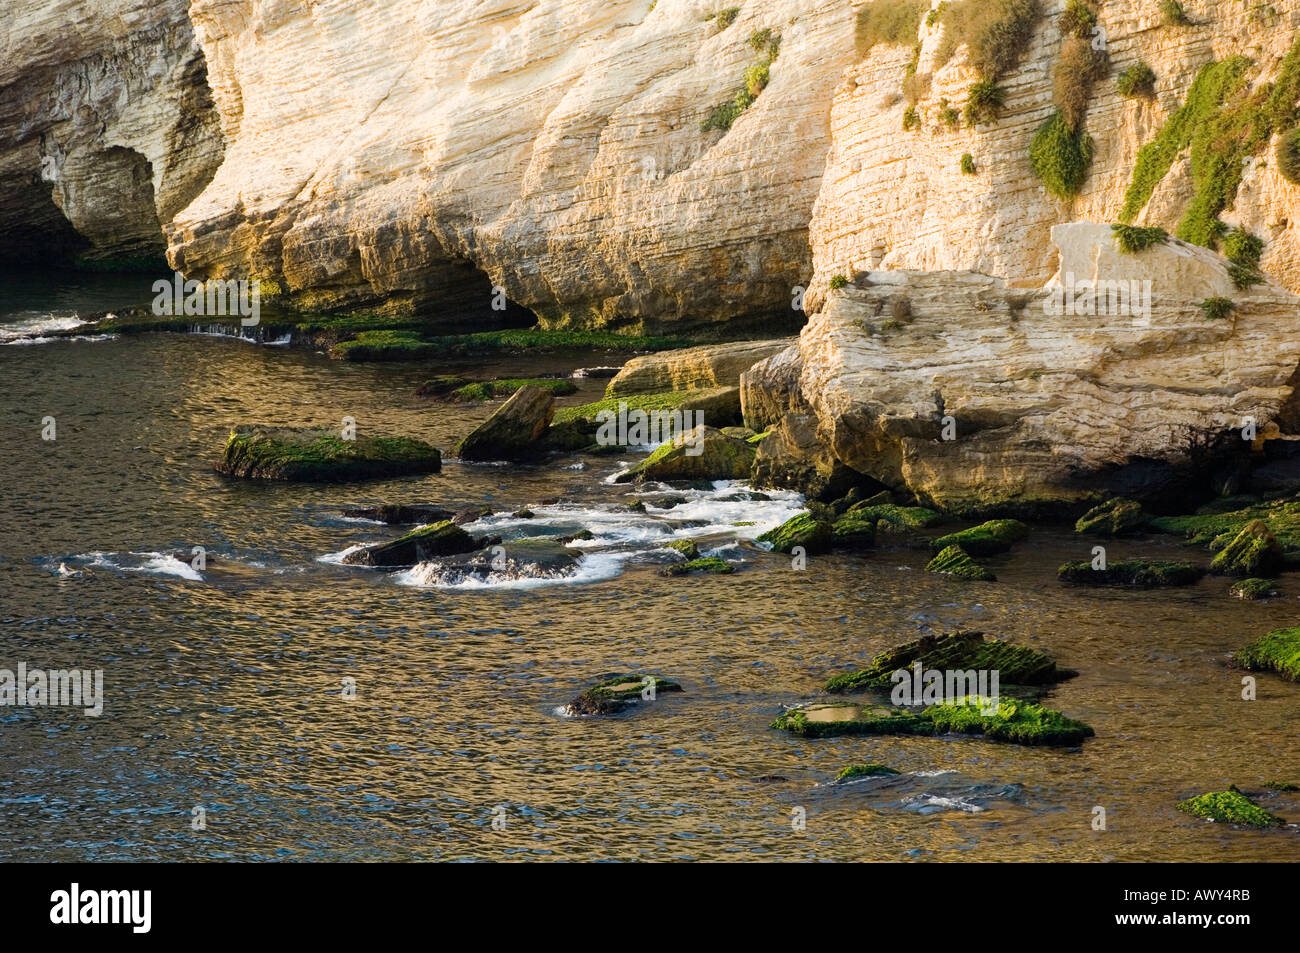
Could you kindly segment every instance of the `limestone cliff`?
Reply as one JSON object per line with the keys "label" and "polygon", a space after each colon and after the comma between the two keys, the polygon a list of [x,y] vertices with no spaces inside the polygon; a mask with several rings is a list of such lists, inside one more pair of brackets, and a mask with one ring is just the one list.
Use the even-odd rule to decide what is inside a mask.
{"label": "limestone cliff", "polygon": [[[1169,135],[1169,157],[1136,209],[1124,209],[1142,148],[1166,133],[1207,65],[1244,56],[1237,86],[1211,104],[1215,122],[1256,93],[1291,87],[1288,60],[1300,21],[1300,0],[1260,4],[1184,0],[1185,14],[1172,22],[1161,0],[1088,0],[1090,40],[1104,51],[1103,70],[1086,84],[1077,124],[1091,141],[1091,161],[1071,198],[1054,197],[1031,168],[1030,146],[1063,95],[1053,82],[1073,38],[1061,19],[1067,0],[965,0],[1027,11],[1025,43],[990,79],[980,61],[978,33],[953,15],[963,4],[911,0],[911,21],[867,47],[858,36],[861,11],[909,6],[907,0],[600,0],[161,0],[10,0],[0,12],[0,219],[6,226],[0,259],[80,242],[101,258],[166,246],[172,263],[194,277],[259,277],[301,307],[458,314],[489,322],[493,286],[552,326],[694,327],[792,322],[803,299],[816,312],[833,277],[866,270],[973,270],[1036,288],[1055,268],[1049,229],[1065,221],[1129,219],[1174,228],[1205,191],[1205,156]],[[1289,119],[1261,132],[1237,109],[1220,138],[1225,158],[1246,163],[1214,214],[1264,239],[1261,268],[1279,284],[1300,291],[1299,189],[1273,161]],[[1119,79],[1143,64],[1151,73],[1150,89],[1122,94]],[[964,115],[982,80],[992,82],[995,108]]]}

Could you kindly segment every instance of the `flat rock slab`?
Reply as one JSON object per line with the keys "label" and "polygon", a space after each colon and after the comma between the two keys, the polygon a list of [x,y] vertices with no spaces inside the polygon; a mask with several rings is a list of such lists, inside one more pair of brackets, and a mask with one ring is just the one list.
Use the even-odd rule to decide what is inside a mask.
{"label": "flat rock slab", "polygon": [[232,431],[215,468],[218,472],[234,477],[311,482],[346,482],[414,474],[438,473],[442,467],[440,450],[420,440],[404,437],[360,436],[353,440],[343,440],[336,431],[319,428],[269,428],[242,426]]}

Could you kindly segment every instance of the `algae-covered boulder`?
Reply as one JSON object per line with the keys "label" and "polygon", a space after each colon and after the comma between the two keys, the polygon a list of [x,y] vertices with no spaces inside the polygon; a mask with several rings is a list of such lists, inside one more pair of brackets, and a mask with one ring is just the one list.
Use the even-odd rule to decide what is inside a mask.
{"label": "algae-covered boulder", "polygon": [[833,543],[833,531],[832,524],[806,513],[797,515],[779,526],[758,536],[757,541],[765,543],[770,543],[775,551],[789,553],[797,546],[803,548],[806,554],[810,555],[829,552]]}
{"label": "algae-covered boulder", "polygon": [[1300,682],[1300,626],[1273,630],[1235,653],[1234,658],[1237,664],[1249,670],[1274,672],[1289,680]]}
{"label": "algae-covered boulder", "polygon": [[665,544],[665,547],[676,551],[683,555],[687,561],[698,559],[700,556],[698,546],[694,540],[686,539],[671,541]]}
{"label": "algae-covered boulder", "polygon": [[348,518],[372,520],[390,525],[420,525],[439,522],[453,517],[453,512],[436,506],[391,504],[352,508],[343,511],[343,515]]}
{"label": "algae-covered boulder", "polygon": [[1247,577],[1264,577],[1275,576],[1282,570],[1284,559],[1282,549],[1264,521],[1256,519],[1250,522],[1229,542],[1217,553],[1211,562],[1210,569],[1211,573]]}
{"label": "algae-covered boulder", "polygon": [[659,447],[637,466],[618,477],[618,481],[643,480],[669,481],[682,480],[742,480],[748,478],[755,454],[754,446],[744,439],[729,436],[712,427],[701,425],[674,437]]}
{"label": "algae-covered boulder", "polygon": [[549,427],[554,414],[554,397],[546,389],[533,385],[526,385],[520,388],[483,423],[462,440],[456,449],[456,456],[463,460],[480,461],[529,459],[544,451],[536,443]]}
{"label": "algae-covered boulder", "polygon": [[896,776],[901,773],[897,770],[884,765],[871,763],[873,764],[850,765],[840,770],[834,778],[835,784],[863,777]]}
{"label": "algae-covered boulder", "polygon": [[845,515],[835,520],[832,526],[833,547],[837,548],[852,549],[867,549],[874,545],[876,534],[876,521],[858,518],[854,515]]}
{"label": "algae-covered boulder", "polygon": [[1113,498],[1091,509],[1076,521],[1075,528],[1076,533],[1113,537],[1131,534],[1139,531],[1146,526],[1147,520],[1140,504],[1135,501],[1124,498]]}
{"label": "algae-covered boulder", "polygon": [[837,703],[808,705],[786,710],[771,725],[802,737],[828,737],[844,735],[937,735],[951,732],[978,735],[991,740],[1027,745],[1072,746],[1095,734],[1090,726],[1033,703],[1017,700],[1000,700],[994,710],[990,699],[967,697],[920,708],[903,708],[884,705]]}
{"label": "algae-covered boulder", "polygon": [[441,397],[447,395],[460,388],[470,385],[472,381],[464,377],[447,375],[436,377],[423,382],[415,390],[416,396],[429,397]]}
{"label": "algae-covered boulder", "polygon": [[1283,819],[1261,808],[1234,786],[1230,786],[1227,791],[1204,794],[1179,802],[1177,808],[1185,813],[1212,821],[1261,828],[1284,824]]}
{"label": "algae-covered boulder", "polygon": [[985,581],[996,581],[996,576],[974,560],[958,545],[950,545],[938,553],[925,567],[927,571],[952,575],[963,579]]}
{"label": "algae-covered boulder", "polygon": [[735,567],[719,557],[703,557],[689,560],[685,562],[672,564],[660,570],[660,575],[669,576],[680,576],[694,573],[717,574],[729,574],[734,573]]}
{"label": "algae-covered boulder", "polygon": [[1069,562],[1058,568],[1058,578],[1064,582],[1079,585],[1102,586],[1119,586],[1145,589],[1184,586],[1194,584],[1205,574],[1205,569],[1183,562],[1139,559],[1110,562],[1105,569],[1094,569],[1088,561]]}
{"label": "algae-covered boulder", "polygon": [[1233,501],[1217,501],[1202,508],[1194,515],[1155,517],[1149,521],[1150,528],[1162,532],[1185,536],[1190,542],[1208,546],[1217,539],[1232,540],[1256,519],[1262,521],[1274,536],[1281,548],[1289,557],[1300,558],[1300,501],[1292,498],[1263,503],[1251,498],[1239,498],[1235,508],[1230,508]]}
{"label": "algae-covered boulder", "polygon": [[989,520],[980,525],[943,536],[932,541],[932,548],[937,552],[952,546],[960,546],[968,555],[975,556],[992,555],[1008,551],[1015,542],[1022,540],[1028,536],[1028,527],[1022,522],[1012,519]]}
{"label": "algae-covered boulder", "polygon": [[934,526],[943,522],[943,516],[935,510],[917,506],[904,506],[879,502],[880,494],[861,503],[850,506],[846,513],[862,520],[882,521],[908,529],[919,529]]}
{"label": "algae-covered boulder", "polygon": [[1274,588],[1274,584],[1271,580],[1259,578],[1247,578],[1233,583],[1229,590],[1232,595],[1245,600],[1260,600],[1278,595]]}
{"label": "algae-covered boulder", "polygon": [[919,661],[923,670],[962,671],[998,671],[1001,684],[1042,685],[1058,682],[1078,675],[1072,670],[1059,667],[1052,658],[1029,647],[1015,645],[995,638],[987,638],[982,632],[961,630],[936,636],[925,636],[875,656],[865,669],[832,677],[823,688],[831,694],[890,689],[894,672],[909,669]]}
{"label": "algae-covered boulder", "polygon": [[571,715],[605,715],[618,713],[634,705],[651,701],[649,687],[653,684],[653,695],[684,691],[679,684],[657,675],[643,674],[620,674],[605,677],[600,682],[585,690],[568,704],[564,710]]}
{"label": "algae-covered boulder", "polygon": [[310,482],[342,482],[440,472],[441,456],[439,450],[420,440],[402,437],[358,436],[354,439],[343,439],[338,432],[321,428],[268,428],[245,426],[232,430],[215,469],[219,472],[234,477]]}
{"label": "algae-covered boulder", "polygon": [[346,564],[393,568],[411,566],[430,559],[474,551],[482,547],[483,543],[466,532],[449,519],[435,524],[419,528],[391,542],[368,547],[348,554],[343,560]]}

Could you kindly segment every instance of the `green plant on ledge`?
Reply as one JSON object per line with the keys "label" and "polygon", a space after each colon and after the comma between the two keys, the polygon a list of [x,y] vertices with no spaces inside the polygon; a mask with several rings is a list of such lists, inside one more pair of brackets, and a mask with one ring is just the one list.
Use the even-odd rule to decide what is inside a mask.
{"label": "green plant on ledge", "polygon": [[1235,309],[1235,304],[1229,299],[1218,297],[1211,297],[1200,302],[1198,306],[1207,320],[1222,320],[1228,318]]}
{"label": "green plant on ledge", "polygon": [[970,175],[975,175],[977,170],[973,157],[970,153],[966,153],[961,156],[960,163],[960,167],[963,174]]}
{"label": "green plant on ledge", "polygon": [[1129,254],[1137,253],[1160,243],[1166,242],[1169,237],[1168,233],[1165,229],[1158,227],[1138,227],[1120,223],[1111,225],[1117,244],[1122,252]]}
{"label": "green plant on ledge", "polygon": [[724,8],[714,13],[710,14],[704,18],[705,22],[714,22],[718,33],[726,29],[735,21],[742,9],[738,6],[733,6]]}
{"label": "green plant on ledge", "polygon": [[899,44],[916,42],[923,11],[929,6],[928,0],[873,0],[859,11],[856,21],[856,45],[859,56],[865,56],[876,44]]}
{"label": "green plant on ledge", "polygon": [[1238,290],[1242,290],[1256,284],[1262,283],[1264,278],[1260,268],[1260,263],[1265,245],[1264,240],[1240,227],[1236,227],[1227,233],[1222,240],[1222,252],[1229,261],[1229,274]]}
{"label": "green plant on ledge", "polygon": [[1030,166],[1051,194],[1067,199],[1077,195],[1086,179],[1093,155],[1092,138],[1084,130],[1071,130],[1059,108],[1036,132],[1030,148]]}
{"label": "green plant on ledge", "polygon": [[1069,0],[1059,20],[1059,27],[1063,36],[1073,36],[1081,38],[1090,38],[1093,30],[1097,23],[1096,13],[1089,5],[1081,0]]}
{"label": "green plant on ledge", "polygon": [[991,122],[997,119],[1005,105],[1006,95],[1005,88],[990,80],[979,80],[974,83],[969,92],[965,110],[965,121],[971,127],[982,121]]}
{"label": "green plant on ledge", "polygon": [[1162,21],[1169,26],[1190,26],[1195,23],[1179,0],[1162,0],[1161,7]]}
{"label": "green plant on ledge", "polygon": [[842,274],[834,274],[829,281],[829,287],[833,290],[838,290],[847,286],[849,282],[847,277]]}
{"label": "green plant on ledge", "polygon": [[1117,79],[1117,87],[1120,94],[1126,98],[1154,98],[1156,77],[1154,72],[1146,62],[1140,62],[1123,70]]}
{"label": "green plant on ledge", "polygon": [[919,130],[921,126],[921,121],[917,110],[915,106],[909,106],[904,110],[902,126],[905,131]]}
{"label": "green plant on ledge", "polygon": [[767,28],[752,31],[747,41],[750,46],[760,53],[759,59],[746,68],[742,78],[742,85],[731,101],[720,104],[712,108],[700,124],[701,131],[717,130],[725,132],[730,129],[740,114],[752,104],[769,83],[771,64],[779,54],[781,37]]}
{"label": "green plant on ledge", "polygon": [[1278,171],[1287,181],[1293,184],[1300,185],[1300,127],[1289,130],[1283,133],[1276,149],[1276,156]]}

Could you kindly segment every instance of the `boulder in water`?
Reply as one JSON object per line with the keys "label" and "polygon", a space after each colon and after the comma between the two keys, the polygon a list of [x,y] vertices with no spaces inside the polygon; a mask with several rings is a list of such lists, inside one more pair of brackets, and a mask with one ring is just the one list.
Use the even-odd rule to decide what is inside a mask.
{"label": "boulder in water", "polygon": [[448,519],[438,523],[420,528],[391,542],[367,547],[349,554],[342,559],[345,564],[390,568],[408,567],[433,558],[474,551],[482,547],[483,542],[476,539]]}
{"label": "boulder in water", "polygon": [[565,707],[566,713],[572,715],[606,715],[618,713],[634,705],[651,701],[649,689],[653,683],[654,695],[684,691],[679,684],[657,675],[639,674],[621,674],[604,678],[601,682],[585,690]]}
{"label": "boulder in water", "polygon": [[461,441],[456,450],[456,456],[463,460],[478,461],[531,459],[544,451],[536,444],[550,425],[554,415],[554,396],[544,388],[530,384],[520,388],[483,423]]}
{"label": "boulder in water", "polygon": [[337,432],[321,428],[269,428],[242,426],[232,431],[215,468],[218,472],[234,477],[310,482],[345,482],[414,474],[437,473],[441,468],[440,451],[425,442],[405,437],[358,436],[354,439],[343,439]]}
{"label": "boulder in water", "polygon": [[440,522],[453,516],[453,512],[436,506],[416,505],[384,504],[376,506],[352,508],[343,511],[343,515],[348,518],[372,520],[390,525],[420,525]]}

